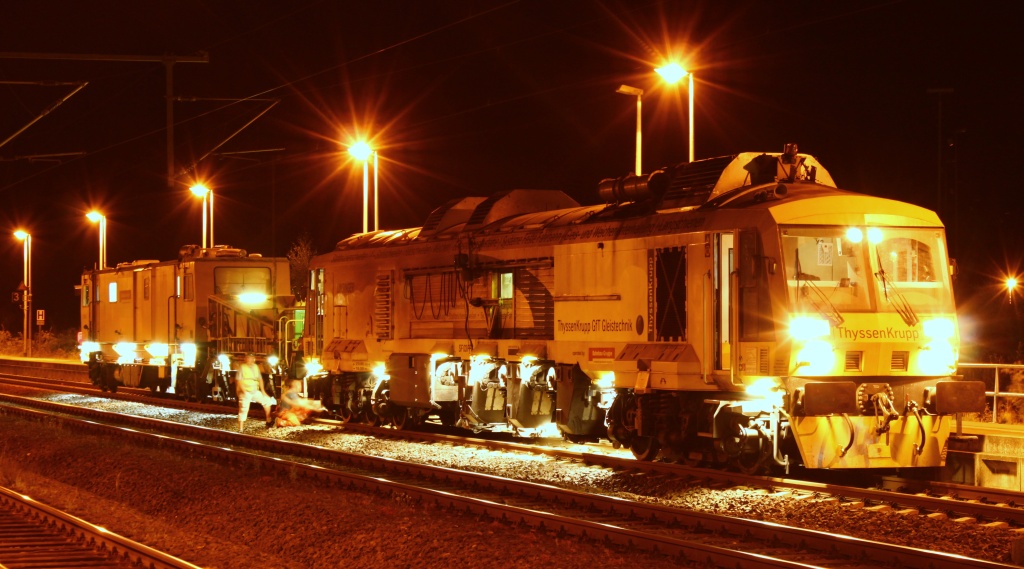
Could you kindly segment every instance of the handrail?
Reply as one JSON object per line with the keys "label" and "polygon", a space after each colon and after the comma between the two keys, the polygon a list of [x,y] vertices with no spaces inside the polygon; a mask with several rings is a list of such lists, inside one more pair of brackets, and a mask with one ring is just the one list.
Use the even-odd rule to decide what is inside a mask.
{"label": "handrail", "polygon": [[997,422],[998,398],[1001,396],[1013,398],[1019,398],[1024,397],[1024,393],[1006,392],[1001,392],[999,384],[999,373],[1001,369],[1012,370],[1024,370],[1024,364],[995,364],[973,363],[958,363],[958,368],[980,369],[994,369],[994,390],[985,392],[986,397],[990,397],[993,399],[992,420],[993,424]]}

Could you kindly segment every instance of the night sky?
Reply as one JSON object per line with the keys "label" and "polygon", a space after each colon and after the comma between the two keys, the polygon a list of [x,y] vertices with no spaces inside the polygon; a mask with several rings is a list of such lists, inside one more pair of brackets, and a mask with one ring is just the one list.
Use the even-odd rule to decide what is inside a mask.
{"label": "night sky", "polygon": [[[180,62],[174,69],[175,181],[168,188],[165,135],[165,67],[157,62],[58,61],[0,57],[0,143],[75,89],[58,83],[88,81],[88,85],[0,148],[0,241],[0,326],[18,333],[21,310],[8,299],[22,277],[22,246],[10,233],[20,227],[32,232],[35,307],[46,309],[53,328],[77,328],[75,285],[83,268],[97,262],[98,230],[83,217],[94,206],[108,215],[108,264],[139,259],[173,259],[181,245],[201,242],[201,203],[187,189],[199,177],[216,192],[216,241],[267,255],[284,255],[299,235],[307,231],[321,253],[362,227],[362,168],[343,151],[356,138],[370,138],[380,154],[381,228],[419,227],[431,209],[452,198],[518,188],[562,189],[583,204],[596,204],[598,180],[629,173],[634,163],[635,99],[614,92],[623,83],[643,89],[644,171],[687,160],[687,89],[662,85],[652,69],[672,57],[694,72],[697,159],[749,151],[780,151],[789,141],[821,161],[842,188],[911,202],[941,211],[960,270],[956,284],[968,359],[976,361],[995,351],[1011,355],[1021,335],[1020,298],[1011,306],[999,282],[1007,271],[1024,270],[1024,198],[1021,194],[1024,81],[1020,69],[1024,48],[1015,2],[742,2],[529,0],[513,1],[339,1],[181,0],[64,2],[44,0],[4,0],[0,9],[0,53],[209,56],[209,63]],[[275,100],[277,105],[243,129]]]}

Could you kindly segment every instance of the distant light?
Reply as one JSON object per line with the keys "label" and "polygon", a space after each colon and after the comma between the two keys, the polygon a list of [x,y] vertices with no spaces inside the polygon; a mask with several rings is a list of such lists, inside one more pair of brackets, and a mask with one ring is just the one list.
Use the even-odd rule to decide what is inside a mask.
{"label": "distant light", "polygon": [[195,196],[200,197],[205,197],[210,191],[205,185],[201,184],[196,184],[189,189]]}
{"label": "distant light", "polygon": [[1013,277],[1008,277],[1005,282],[1007,289],[1012,292],[1017,287],[1018,283],[1017,279]]}
{"label": "distant light", "polygon": [[102,214],[94,210],[87,213],[86,216],[91,222],[95,223],[101,221],[104,217]]}
{"label": "distant light", "polygon": [[365,161],[370,157],[373,151],[369,144],[363,141],[359,141],[349,147],[349,153],[355,158],[360,161]]}
{"label": "distant light", "polygon": [[863,239],[863,233],[860,228],[852,227],[847,230],[846,235],[847,239],[853,243],[860,243]]}
{"label": "distant light", "polygon": [[688,72],[681,67],[678,63],[671,63],[662,67],[654,69],[658,74],[662,76],[666,83],[673,84],[677,82],[688,75]]}
{"label": "distant light", "polygon": [[217,356],[217,359],[221,366],[221,370],[226,370],[230,368],[231,360],[227,354],[222,353]]}
{"label": "distant light", "polygon": [[272,367],[276,367],[277,366],[279,362],[279,358],[275,355],[271,355],[267,357],[267,364]]}
{"label": "distant light", "polygon": [[14,232],[14,236],[18,239],[23,241],[24,240],[30,236],[30,234],[22,230],[18,230]]}

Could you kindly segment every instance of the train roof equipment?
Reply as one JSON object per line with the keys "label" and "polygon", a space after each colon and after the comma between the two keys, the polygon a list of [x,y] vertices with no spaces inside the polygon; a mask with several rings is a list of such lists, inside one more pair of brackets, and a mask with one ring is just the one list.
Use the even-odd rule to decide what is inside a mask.
{"label": "train roof equipment", "polygon": [[562,191],[517,189],[499,192],[489,197],[467,197],[453,199],[432,211],[422,227],[357,234],[339,242],[334,250],[339,251],[434,240],[451,239],[468,232],[498,233],[526,229],[539,229],[642,216],[661,211],[724,207],[751,199],[758,202],[785,197],[791,185],[813,185],[820,189],[835,189],[836,185],[828,171],[813,156],[798,153],[796,144],[786,144],[782,153],[749,152],[676,164],[642,176],[633,174],[602,180],[598,185],[598,194],[605,203],[598,205],[582,206]]}

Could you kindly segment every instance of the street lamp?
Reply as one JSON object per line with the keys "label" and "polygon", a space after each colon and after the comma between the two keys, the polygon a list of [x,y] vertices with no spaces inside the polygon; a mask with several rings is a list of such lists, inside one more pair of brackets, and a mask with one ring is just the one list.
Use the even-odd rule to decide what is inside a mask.
{"label": "street lamp", "polygon": [[688,108],[689,116],[688,120],[689,134],[689,161],[693,162],[695,158],[694,155],[694,84],[693,73],[685,71],[678,63],[670,63],[655,70],[668,84],[675,84],[684,77],[688,77]]}
{"label": "street lamp", "polygon": [[[203,197],[203,239],[202,248],[214,247],[214,215],[213,192],[202,184],[196,184],[189,189],[197,197]],[[209,241],[207,238],[207,211],[209,211]]]}
{"label": "street lamp", "polygon": [[642,98],[644,91],[638,88],[625,85],[621,85],[616,92],[624,95],[636,96],[637,100],[636,141],[635,173],[638,177],[641,173],[641,155],[642,133]]}
{"label": "street lamp", "polygon": [[1013,304],[1013,299],[1015,290],[1018,284],[1017,278],[1012,277],[1008,277],[1005,282],[1005,285],[1007,289],[1008,296],[1008,300],[1009,304]]}
{"label": "street lamp", "polygon": [[13,235],[24,243],[24,285],[23,308],[24,312],[23,329],[24,347],[25,357],[31,357],[31,332],[30,317],[32,309],[31,276],[31,235],[23,230],[16,230]]}
{"label": "street lamp", "polygon": [[98,261],[100,270],[105,269],[106,267],[106,232],[107,228],[106,223],[106,217],[97,211],[93,210],[86,214],[86,216],[92,223],[98,223],[99,243],[99,257]]}
{"label": "street lamp", "polygon": [[379,230],[379,213],[378,182],[378,156],[376,151],[366,142],[360,141],[349,147],[349,153],[357,160],[363,162],[363,233],[368,233],[368,162],[372,155],[373,160],[374,182],[373,208],[374,210],[374,231]]}

